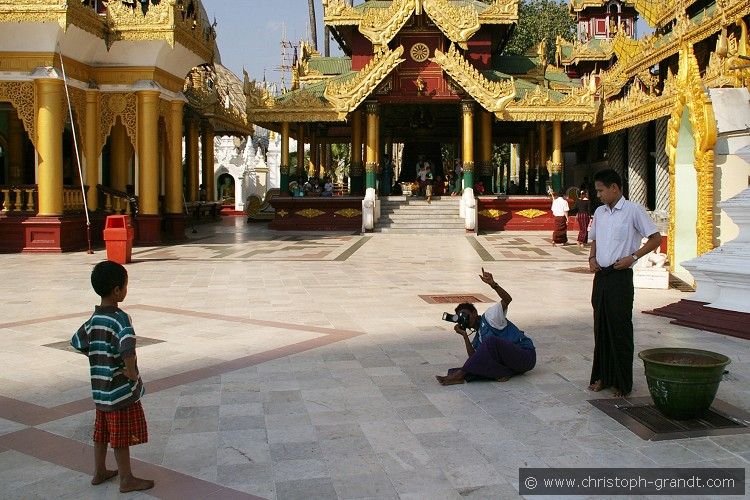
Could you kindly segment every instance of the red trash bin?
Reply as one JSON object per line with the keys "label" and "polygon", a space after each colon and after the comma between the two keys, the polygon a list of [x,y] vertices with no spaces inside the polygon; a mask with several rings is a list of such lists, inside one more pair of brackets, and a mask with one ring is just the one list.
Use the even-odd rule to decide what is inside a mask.
{"label": "red trash bin", "polygon": [[132,250],[132,245],[134,237],[134,230],[130,223],[130,217],[127,215],[111,215],[106,218],[104,233],[104,238],[107,255],[107,259],[121,264],[125,264],[131,262]]}

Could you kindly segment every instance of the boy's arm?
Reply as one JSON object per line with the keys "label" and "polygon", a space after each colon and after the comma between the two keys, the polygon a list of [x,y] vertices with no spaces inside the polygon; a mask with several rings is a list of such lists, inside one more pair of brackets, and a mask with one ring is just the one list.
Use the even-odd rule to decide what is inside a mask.
{"label": "boy's arm", "polygon": [[72,337],[70,343],[73,348],[80,353],[88,355],[89,349],[88,333],[87,332],[84,323]]}
{"label": "boy's arm", "polygon": [[137,381],[139,377],[137,366],[137,359],[134,351],[129,354],[122,357],[125,364],[125,368],[124,373],[126,377],[132,381]]}

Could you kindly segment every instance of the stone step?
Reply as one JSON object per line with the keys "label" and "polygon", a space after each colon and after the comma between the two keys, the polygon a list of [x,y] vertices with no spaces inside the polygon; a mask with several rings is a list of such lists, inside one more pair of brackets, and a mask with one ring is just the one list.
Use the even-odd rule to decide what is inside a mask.
{"label": "stone step", "polygon": [[379,224],[380,227],[401,228],[464,228],[464,221],[448,222],[411,222],[407,223],[401,222],[385,221],[381,220]]}
{"label": "stone step", "polygon": [[429,210],[417,208],[418,207],[411,208],[411,209],[403,207],[397,208],[391,208],[381,207],[381,213],[393,213],[416,214],[422,214],[429,216],[459,215],[459,211],[455,209],[449,209],[437,208]]}
{"label": "stone step", "polygon": [[400,227],[375,227],[373,231],[374,233],[409,234],[421,233],[428,234],[465,234],[466,231],[463,227],[459,228],[405,228],[398,226]]}
{"label": "stone step", "polygon": [[449,222],[460,221],[458,222],[465,220],[457,215],[459,214],[439,217],[433,216],[424,216],[420,214],[409,214],[394,213],[390,214],[381,214],[381,220],[386,219],[390,220],[405,221],[445,221]]}

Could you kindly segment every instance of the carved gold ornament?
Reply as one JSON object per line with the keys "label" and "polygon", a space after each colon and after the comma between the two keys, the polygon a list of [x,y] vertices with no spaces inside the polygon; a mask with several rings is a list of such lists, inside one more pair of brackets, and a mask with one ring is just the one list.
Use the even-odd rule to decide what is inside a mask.
{"label": "carved gold ornament", "polygon": [[345,208],[347,209],[342,209],[335,212],[335,214],[337,214],[347,218],[351,218],[360,216],[363,213],[359,210],[350,208]]}
{"label": "carved gold ornament", "polygon": [[34,83],[30,81],[0,81],[0,102],[4,101],[12,104],[23,124],[23,126],[31,141],[36,145],[35,118],[35,100]]}
{"label": "carved gold ornament", "polygon": [[480,211],[479,210],[479,215],[487,218],[498,219],[502,216],[508,212],[496,209],[485,209]]}
{"label": "carved gold ornament", "polygon": [[276,212],[281,218],[285,218],[288,214],[288,213],[286,210],[282,209]]}
{"label": "carved gold ornament", "polygon": [[536,218],[542,216],[546,214],[546,212],[541,210],[535,209],[526,209],[521,211],[515,212],[515,214],[525,218],[530,218],[528,219]]}
{"label": "carved gold ornament", "polygon": [[405,60],[400,58],[404,51],[403,45],[393,50],[377,52],[367,65],[354,77],[344,82],[328,81],[324,91],[324,96],[333,106],[338,113],[345,115],[358,107],[395,68]]}
{"label": "carved gold ornament", "polygon": [[128,93],[100,93],[100,123],[97,150],[101,151],[112,128],[118,116],[126,129],[129,138],[133,146],[137,145],[136,122],[137,105],[135,93],[132,92]]}
{"label": "carved gold ornament", "polygon": [[322,215],[326,213],[325,212],[317,209],[308,208],[306,209],[300,210],[295,212],[295,214],[308,218],[314,218]]}
{"label": "carved gold ornament", "polygon": [[588,87],[573,88],[567,93],[563,94],[544,89],[540,86],[536,86],[533,91],[527,90],[519,100],[509,103],[502,113],[497,113],[498,119],[517,121],[573,121],[594,123],[599,109],[599,105]]}
{"label": "carved gold ornament", "polygon": [[410,50],[410,55],[412,59],[416,62],[421,63],[427,60],[429,56],[429,49],[427,45],[420,42],[413,45]]}
{"label": "carved gold ornament", "polygon": [[[675,207],[676,186],[675,174],[678,140],[683,113],[688,110],[695,145],[694,154],[694,164],[697,180],[697,219],[696,223],[697,241],[697,256],[713,249],[714,173],[714,148],[716,143],[717,127],[710,98],[705,92],[698,64],[691,44],[685,44],[680,52],[674,108],[668,123],[666,149],[669,160],[670,194],[670,206]],[[669,222],[668,253],[670,263],[674,262],[675,221],[675,211],[671,210]]]}
{"label": "carved gold ornament", "polygon": [[473,5],[456,5],[449,0],[422,0],[422,5],[425,12],[435,23],[442,32],[453,42],[458,44],[465,49],[467,48],[466,42],[478,31],[481,26],[479,20],[479,15],[476,9]]}
{"label": "carved gold ornament", "polygon": [[514,80],[499,82],[491,81],[486,78],[468,61],[460,53],[453,43],[445,54],[436,48],[435,55],[431,60],[437,64],[458,84],[484,108],[488,111],[495,113],[501,112],[516,96]]}

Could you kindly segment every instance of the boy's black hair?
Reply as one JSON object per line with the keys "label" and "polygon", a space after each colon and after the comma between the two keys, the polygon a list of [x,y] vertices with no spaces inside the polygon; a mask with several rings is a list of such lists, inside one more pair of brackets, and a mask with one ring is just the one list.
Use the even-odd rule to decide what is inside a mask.
{"label": "boy's black hair", "polygon": [[594,182],[598,181],[608,188],[615,184],[621,189],[623,185],[622,180],[618,172],[613,169],[604,169],[595,173],[594,178]]}
{"label": "boy's black hair", "polygon": [[116,286],[123,287],[127,280],[128,275],[125,267],[118,263],[107,260],[99,263],[95,266],[91,274],[91,280],[92,286],[97,294],[102,297],[108,296]]}
{"label": "boy's black hair", "polygon": [[460,310],[465,309],[466,309],[470,310],[477,314],[477,310],[474,304],[470,303],[466,302],[468,303],[461,303],[457,305],[455,309],[455,313],[458,314]]}

